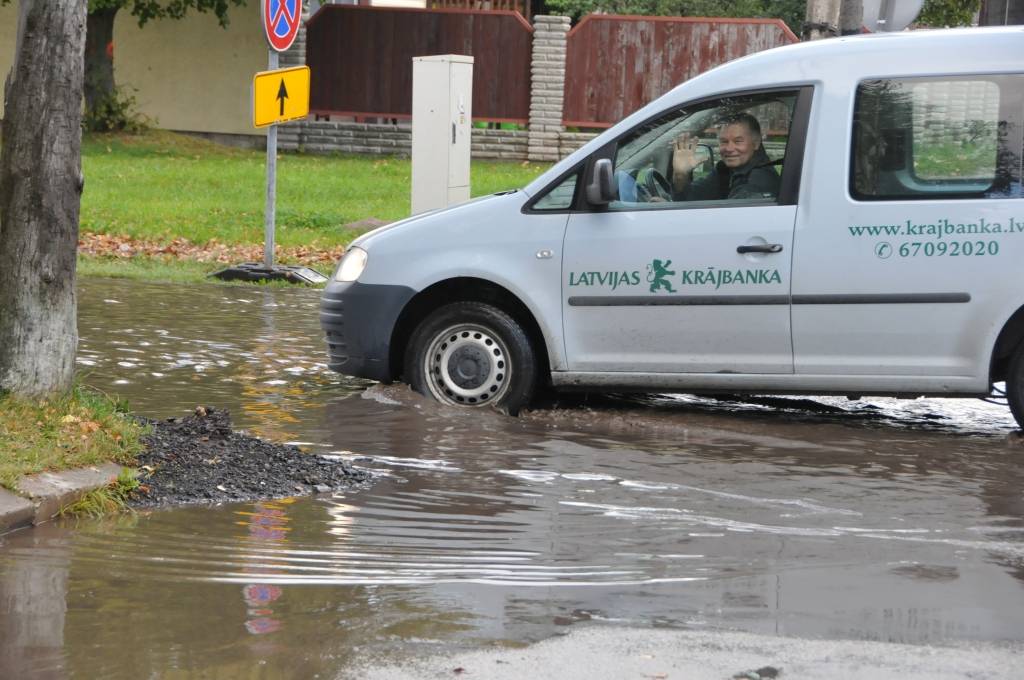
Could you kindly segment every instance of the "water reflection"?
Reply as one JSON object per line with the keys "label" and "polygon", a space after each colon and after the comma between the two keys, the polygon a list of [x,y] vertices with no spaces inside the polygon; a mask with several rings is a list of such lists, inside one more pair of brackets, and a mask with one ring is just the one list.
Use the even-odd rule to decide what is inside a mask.
{"label": "water reflection", "polygon": [[[256,548],[270,547],[282,552],[287,549],[288,525],[290,518],[287,513],[288,507],[294,503],[295,499],[288,498],[256,503],[251,511],[239,510],[235,514],[247,519],[241,522],[247,529],[247,536]],[[242,589],[243,598],[247,606],[245,628],[251,635],[263,635],[279,631],[282,624],[281,620],[274,617],[273,603],[281,597],[284,591],[278,586],[261,582],[247,583]],[[266,566],[259,565],[245,571],[252,571],[255,578],[268,573]]]}
{"label": "water reflection", "polygon": [[[0,678],[62,678],[66,674],[64,630],[67,606],[67,594],[71,546],[71,536],[50,526],[41,526],[20,542],[24,554],[22,558],[10,561],[0,580]],[[7,548],[0,537],[0,549]]]}
{"label": "water reflection", "polygon": [[[177,415],[200,403],[229,408],[238,426],[372,469],[378,477],[371,490],[325,497],[149,513],[117,521],[59,525],[0,537],[0,616],[4,661],[68,677],[307,677],[344,675],[356,658],[382,658],[543,639],[576,622],[738,629],[771,634],[910,642],[1019,639],[1024,626],[1024,482],[1020,444],[1006,436],[1014,427],[1005,408],[959,401],[773,400],[735,403],[696,397],[571,398],[519,418],[440,407],[400,386],[371,387],[330,374],[325,367],[315,291],[177,286],[85,280],[82,287],[80,363],[92,369],[87,382],[127,397],[135,409],[154,418]],[[51,577],[34,576],[36,563],[51,565]]]}

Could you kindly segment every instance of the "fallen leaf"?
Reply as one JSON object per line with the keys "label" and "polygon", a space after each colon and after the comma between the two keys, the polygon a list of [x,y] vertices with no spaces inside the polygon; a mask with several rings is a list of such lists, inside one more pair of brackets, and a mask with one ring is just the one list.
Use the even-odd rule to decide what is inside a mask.
{"label": "fallen leaf", "polygon": [[81,422],[79,418],[73,415],[65,415],[61,420],[62,423],[77,423]]}

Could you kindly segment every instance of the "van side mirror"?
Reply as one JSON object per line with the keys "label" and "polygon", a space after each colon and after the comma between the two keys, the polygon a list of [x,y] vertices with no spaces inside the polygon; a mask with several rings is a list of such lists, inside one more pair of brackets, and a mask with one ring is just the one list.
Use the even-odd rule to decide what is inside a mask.
{"label": "van side mirror", "polygon": [[597,160],[594,164],[590,181],[586,187],[587,202],[593,205],[605,205],[618,198],[617,191],[613,178],[612,160],[606,158]]}

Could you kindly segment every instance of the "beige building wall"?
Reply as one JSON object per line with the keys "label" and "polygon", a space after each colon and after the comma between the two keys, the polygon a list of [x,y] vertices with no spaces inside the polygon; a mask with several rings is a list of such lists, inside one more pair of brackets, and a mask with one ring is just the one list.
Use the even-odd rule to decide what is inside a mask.
{"label": "beige building wall", "polygon": [[[114,44],[115,79],[118,85],[132,87],[141,112],[155,121],[155,127],[171,130],[253,135],[265,135],[265,130],[252,128],[251,84],[254,73],[267,69],[267,45],[261,25],[259,2],[252,1],[241,7],[230,6],[230,25],[222,30],[213,15],[192,13],[182,20],[151,21],[141,29],[128,11],[119,12],[115,23]],[[17,2],[0,7],[0,86],[12,66],[16,40]]]}
{"label": "beige building wall", "polygon": [[142,29],[128,11],[119,12],[115,23],[114,44],[115,82],[133,87],[140,111],[156,121],[156,127],[172,130],[255,135],[265,135],[265,131],[252,127],[251,89],[253,74],[267,69],[268,50],[261,23],[259,2],[252,1],[241,7],[230,6],[228,29],[221,29],[214,15],[191,13],[182,20],[150,21]]}
{"label": "beige building wall", "polygon": [[3,86],[13,63],[16,39],[17,25],[17,2],[6,5],[0,5],[0,119],[3,115]]}

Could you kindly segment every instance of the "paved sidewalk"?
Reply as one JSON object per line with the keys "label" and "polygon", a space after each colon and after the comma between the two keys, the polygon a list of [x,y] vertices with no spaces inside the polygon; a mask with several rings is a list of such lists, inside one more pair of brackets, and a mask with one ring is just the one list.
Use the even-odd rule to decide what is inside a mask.
{"label": "paved sidewalk", "polygon": [[772,678],[796,680],[964,680],[975,678],[1015,680],[1021,677],[1022,644],[960,643],[949,646],[914,645],[852,640],[805,639],[727,631],[644,629],[591,626],[520,649],[500,648],[423,658],[414,645],[405,662],[389,666],[379,661],[353,665],[341,677],[365,680],[450,680],[455,677],[495,680],[717,680],[765,680]]}
{"label": "paved sidewalk", "polygon": [[17,494],[5,489],[0,489],[0,534],[15,529],[39,524],[50,520],[64,507],[78,500],[91,491],[106,486],[116,480],[122,469],[120,465],[109,463],[99,466],[72,470],[56,473],[42,473],[22,478],[17,485]]}

